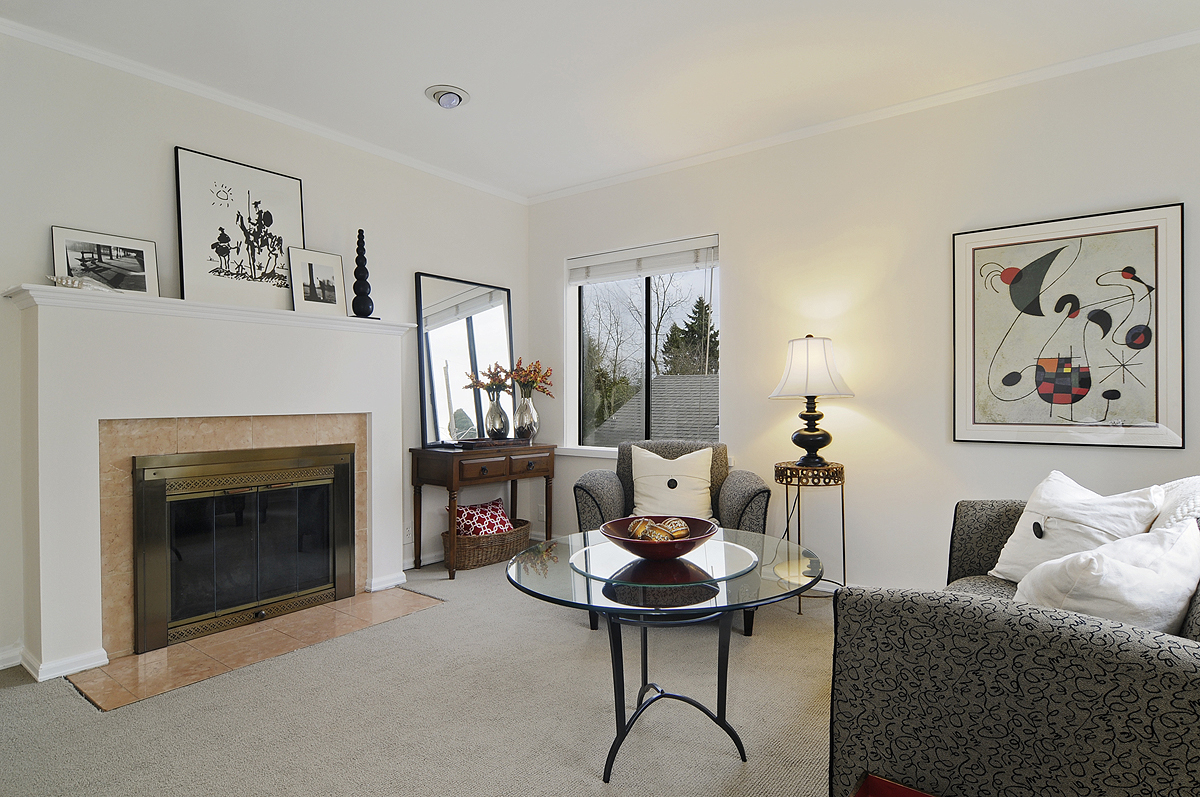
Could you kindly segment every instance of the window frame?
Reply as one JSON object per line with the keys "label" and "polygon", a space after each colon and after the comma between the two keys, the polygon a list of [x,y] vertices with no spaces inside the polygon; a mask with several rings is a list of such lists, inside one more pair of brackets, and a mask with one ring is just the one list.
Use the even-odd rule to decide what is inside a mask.
{"label": "window frame", "polygon": [[[707,249],[711,256],[702,266],[697,262],[688,266],[647,270],[642,277],[643,319],[643,388],[641,394],[644,439],[650,439],[653,420],[651,411],[653,338],[649,328],[653,298],[650,280],[657,275],[688,272],[693,270],[718,271],[713,276],[713,296],[720,291],[720,273],[719,240],[716,233],[668,242],[576,258],[567,258],[566,303],[568,311],[565,315],[569,320],[565,350],[572,352],[563,384],[573,386],[575,410],[563,414],[567,425],[565,439],[580,450],[604,454],[616,451],[615,446],[599,446],[584,443],[585,352],[585,338],[582,327],[584,315],[584,286],[596,282],[627,280],[639,276],[640,267],[625,274],[615,273],[594,281],[574,281],[571,276],[580,269],[580,263],[607,264],[640,260],[645,252],[647,257],[663,254],[673,255]],[[705,299],[715,305],[712,294]]]}

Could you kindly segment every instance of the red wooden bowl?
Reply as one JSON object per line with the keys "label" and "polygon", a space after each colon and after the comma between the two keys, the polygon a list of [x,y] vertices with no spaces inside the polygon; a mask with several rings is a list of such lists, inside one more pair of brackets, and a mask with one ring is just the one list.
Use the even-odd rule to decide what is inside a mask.
{"label": "red wooden bowl", "polygon": [[688,537],[666,541],[658,541],[630,538],[628,528],[638,517],[629,517],[607,522],[601,525],[600,530],[604,536],[631,553],[646,559],[672,559],[677,558],[700,546],[717,532],[718,526],[711,521],[694,517],[659,515],[643,516],[654,522],[661,522],[671,517],[677,517],[686,522],[689,528]]}

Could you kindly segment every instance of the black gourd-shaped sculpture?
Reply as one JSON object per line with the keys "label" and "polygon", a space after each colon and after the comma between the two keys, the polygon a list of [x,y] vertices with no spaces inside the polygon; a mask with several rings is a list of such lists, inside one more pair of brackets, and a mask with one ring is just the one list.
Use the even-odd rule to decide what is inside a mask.
{"label": "black gourd-shaped sculpture", "polygon": [[369,274],[366,264],[364,231],[360,229],[358,234],[354,274],[355,280],[353,284],[354,297],[352,301],[352,309],[355,316],[363,318],[371,317],[374,308],[373,301],[370,297],[370,286],[368,280]]}

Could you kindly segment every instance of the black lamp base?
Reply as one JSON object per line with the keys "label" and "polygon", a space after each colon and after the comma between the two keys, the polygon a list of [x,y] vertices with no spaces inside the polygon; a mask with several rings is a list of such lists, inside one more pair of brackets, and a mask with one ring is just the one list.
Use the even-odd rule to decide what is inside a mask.
{"label": "black lamp base", "polygon": [[794,432],[792,436],[793,443],[807,452],[805,456],[801,457],[795,464],[799,467],[824,467],[828,465],[827,461],[817,453],[822,448],[832,442],[832,435],[828,432],[817,427],[817,422],[823,418],[823,414],[816,409],[816,396],[807,396],[805,410],[798,415],[805,423],[805,427]]}
{"label": "black lamp base", "polygon": [[829,462],[819,455],[815,454],[811,455],[806,455],[795,462],[796,466],[804,468],[820,468],[829,466]]}

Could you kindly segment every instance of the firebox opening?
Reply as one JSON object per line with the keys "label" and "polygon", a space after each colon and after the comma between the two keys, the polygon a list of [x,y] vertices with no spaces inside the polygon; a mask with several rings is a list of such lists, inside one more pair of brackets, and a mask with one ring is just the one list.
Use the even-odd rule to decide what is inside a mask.
{"label": "firebox opening", "polygon": [[135,458],[136,652],[140,652],[353,595],[353,444],[346,445],[204,453]]}

